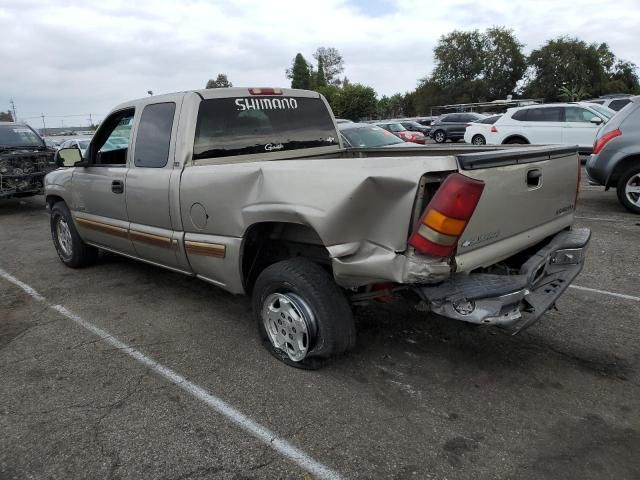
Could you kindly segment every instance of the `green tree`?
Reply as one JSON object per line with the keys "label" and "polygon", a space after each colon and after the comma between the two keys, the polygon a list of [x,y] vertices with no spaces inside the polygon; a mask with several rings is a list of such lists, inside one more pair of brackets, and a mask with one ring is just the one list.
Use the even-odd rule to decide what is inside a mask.
{"label": "green tree", "polygon": [[315,81],[314,88],[319,88],[327,85],[327,81],[325,75],[323,64],[323,59],[321,56],[318,61],[318,67],[317,71],[315,75]]}
{"label": "green tree", "polygon": [[376,115],[377,105],[377,96],[375,90],[371,87],[360,84],[350,84],[337,90],[337,94],[334,101],[334,113],[337,117],[350,119],[356,121],[373,117]]}
{"label": "green tree", "polygon": [[330,106],[334,112],[334,115],[338,116],[336,113],[337,103],[337,99],[340,94],[342,89],[335,85],[325,85],[317,88],[318,93],[322,94],[326,99]]}
{"label": "green tree", "polygon": [[216,88],[229,88],[233,86],[233,85],[228,79],[227,75],[220,73],[215,80],[212,79],[208,80],[205,88],[209,89]]}
{"label": "green tree", "polygon": [[[617,60],[612,71],[610,83],[608,85],[608,91],[603,93],[635,93],[640,88],[638,75],[637,72],[637,67],[634,63],[623,60]],[[616,82],[615,86],[610,84]]]}
{"label": "green tree", "polygon": [[573,89],[582,89],[592,96],[598,96],[602,94],[605,86],[609,79],[607,67],[610,63],[607,44],[599,45],[594,44],[590,45],[576,38],[561,37],[549,41],[538,49],[532,51],[528,59],[531,71],[525,90],[526,96],[541,97],[549,101],[555,101],[559,99],[559,92],[562,87]]}
{"label": "green tree", "polygon": [[483,60],[482,75],[485,85],[483,86],[486,90],[485,95],[486,100],[503,99],[513,93],[518,82],[522,79],[527,67],[526,58],[522,51],[524,45],[518,41],[512,30],[501,27],[494,27],[487,30],[484,36]]}
{"label": "green tree", "polygon": [[319,47],[313,55],[320,66],[321,61],[324,72],[324,76],[328,84],[339,85],[341,82],[339,76],[344,70],[344,61],[342,56],[336,48],[330,47]]}
{"label": "green tree", "polygon": [[559,89],[558,94],[559,99],[566,102],[572,102],[579,101],[589,96],[589,93],[581,87],[569,86],[564,86]]}
{"label": "green tree", "polygon": [[298,53],[293,60],[291,68],[287,70],[287,77],[291,79],[291,87],[301,89],[309,89],[311,86],[310,72],[309,65],[300,52]]}
{"label": "green tree", "polygon": [[13,116],[11,111],[4,112],[0,111],[0,121],[8,122],[12,122],[14,121]]}
{"label": "green tree", "polygon": [[522,52],[523,45],[519,42],[511,30],[501,27],[493,27],[483,32],[477,31],[454,31],[441,37],[434,50],[436,66],[430,79],[448,93],[443,100],[446,103],[484,101],[503,98],[512,93],[526,70],[526,58]]}

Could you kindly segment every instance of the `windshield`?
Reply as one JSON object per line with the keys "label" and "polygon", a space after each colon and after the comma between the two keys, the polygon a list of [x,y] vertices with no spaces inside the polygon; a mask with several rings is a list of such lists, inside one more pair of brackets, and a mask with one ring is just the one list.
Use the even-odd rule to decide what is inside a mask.
{"label": "windshield", "polygon": [[372,148],[401,143],[405,143],[405,142],[386,130],[376,126],[366,126],[368,127],[351,128],[341,130],[341,133],[345,136],[353,148],[363,148],[365,147]]}
{"label": "windshield", "polygon": [[590,108],[601,114],[603,116],[608,120],[614,116],[617,113],[613,110],[598,104],[592,104],[594,105],[590,105]]}
{"label": "windshield", "polygon": [[338,135],[328,109],[320,98],[269,96],[208,99],[201,102],[198,115],[194,145],[193,160],[211,158],[283,151],[318,147],[339,146]]}
{"label": "windshield", "polygon": [[42,147],[44,144],[42,139],[32,130],[28,127],[23,125],[0,125],[0,146],[21,147]]}

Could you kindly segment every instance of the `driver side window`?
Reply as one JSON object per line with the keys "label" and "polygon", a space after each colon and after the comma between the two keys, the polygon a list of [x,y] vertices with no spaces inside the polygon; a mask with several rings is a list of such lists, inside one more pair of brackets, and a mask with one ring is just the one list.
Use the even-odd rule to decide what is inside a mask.
{"label": "driver side window", "polygon": [[131,130],[133,123],[134,113],[134,109],[127,109],[113,114],[104,120],[100,129],[94,138],[91,155],[91,164],[97,166],[103,165],[116,166],[120,165],[125,166],[127,162],[127,155],[130,142]]}

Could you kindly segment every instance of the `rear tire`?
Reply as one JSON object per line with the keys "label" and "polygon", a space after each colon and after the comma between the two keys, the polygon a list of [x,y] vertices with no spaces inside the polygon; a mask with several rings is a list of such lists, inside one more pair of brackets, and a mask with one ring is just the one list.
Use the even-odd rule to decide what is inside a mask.
{"label": "rear tire", "polygon": [[486,141],[483,135],[477,134],[478,135],[474,135],[471,142],[474,145],[486,145]]}
{"label": "rear tire", "polygon": [[626,171],[619,180],[616,188],[619,201],[629,211],[636,214],[640,214],[640,166],[635,166]]}
{"label": "rear tire", "polygon": [[281,261],[270,266],[260,273],[253,288],[252,302],[259,335],[266,349],[279,360],[293,367],[307,369],[319,369],[331,359],[350,350],[355,344],[356,335],[354,319],[347,298],[328,273],[319,266],[306,259],[298,257]]}
{"label": "rear tire", "polygon": [[51,208],[50,223],[52,239],[59,257],[64,264],[71,268],[81,268],[95,263],[98,255],[98,249],[85,243],[80,237],[74,224],[72,216],[67,206],[63,201],[55,203]]}
{"label": "rear tire", "polygon": [[446,140],[447,139],[445,131],[439,130],[434,133],[433,138],[436,143],[444,143]]}

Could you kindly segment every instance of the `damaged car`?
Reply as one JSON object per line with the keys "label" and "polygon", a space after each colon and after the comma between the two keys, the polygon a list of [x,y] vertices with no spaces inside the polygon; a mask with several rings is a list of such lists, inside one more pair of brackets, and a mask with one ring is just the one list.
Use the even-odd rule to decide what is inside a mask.
{"label": "damaged car", "polygon": [[77,147],[58,152],[71,167],[48,174],[45,187],[53,244],[62,262],[73,269],[94,263],[102,249],[195,277],[233,293],[251,295],[258,335],[270,353],[290,366],[314,369],[355,346],[356,329],[351,306],[393,298],[456,321],[503,327],[516,334],[535,323],[551,308],[583,268],[591,231],[573,226],[581,169],[576,147],[567,146],[395,148],[344,148],[333,114],[323,96],[312,91],[266,88],[223,88],[153,96],[121,104],[100,124],[83,158]]}
{"label": "damaged car", "polygon": [[32,128],[25,124],[13,122],[0,122],[0,199],[14,197],[25,197],[43,193],[44,175],[57,168],[54,156],[55,152],[46,146],[45,142]]}

